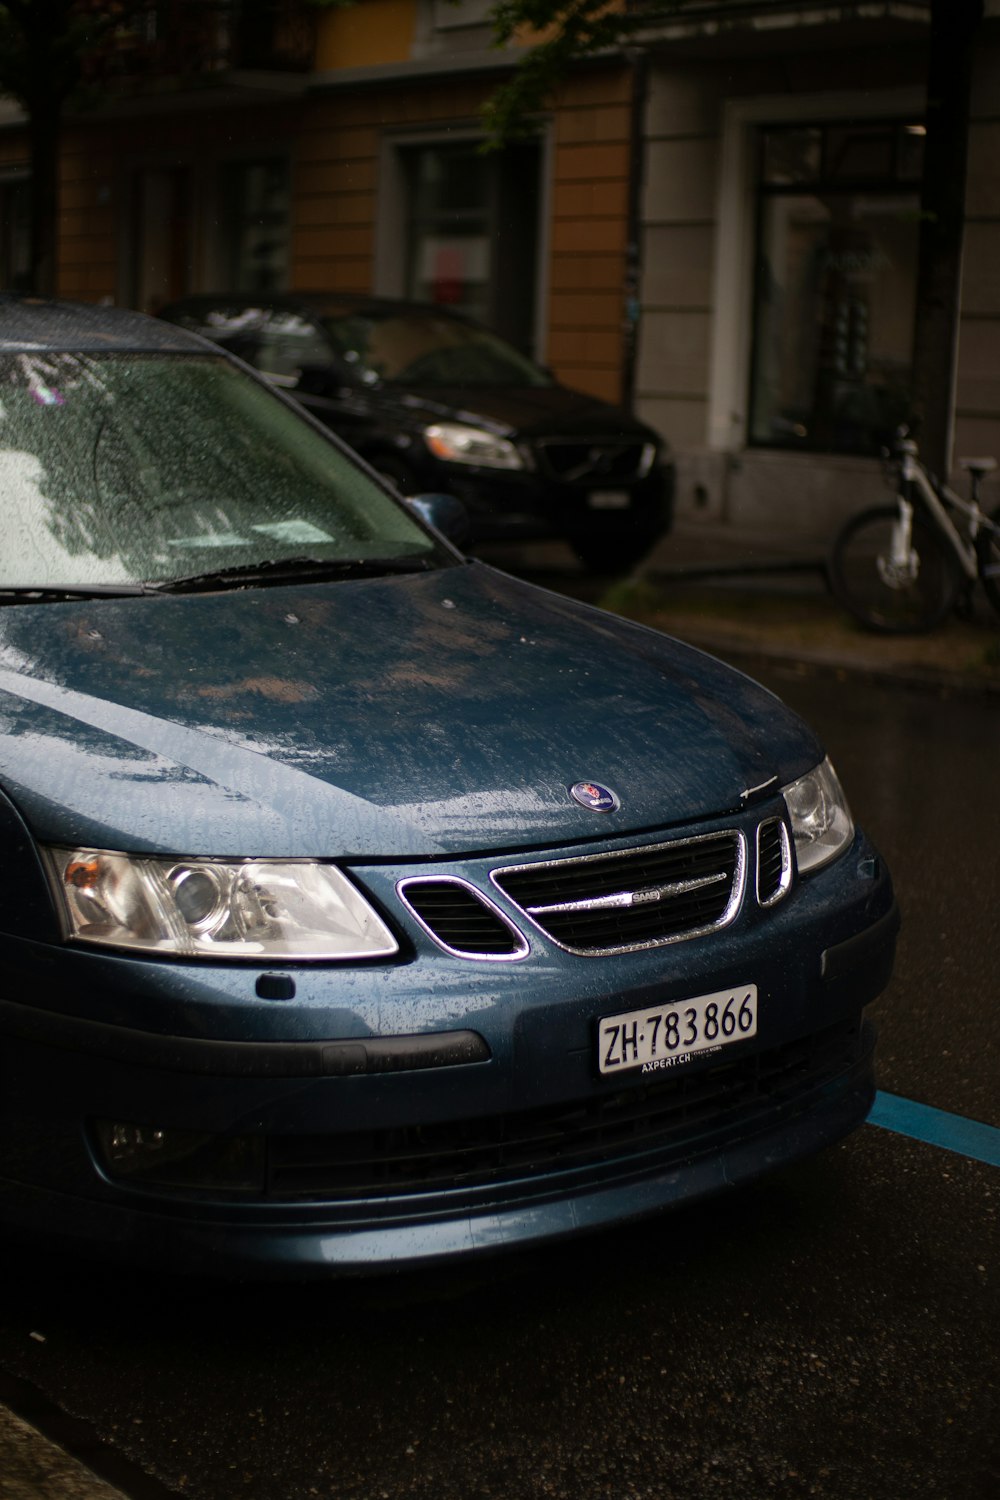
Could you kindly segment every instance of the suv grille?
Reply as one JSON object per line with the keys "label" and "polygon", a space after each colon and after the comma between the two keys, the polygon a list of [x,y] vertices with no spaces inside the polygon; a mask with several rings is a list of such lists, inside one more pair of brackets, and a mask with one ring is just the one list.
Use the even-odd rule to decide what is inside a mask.
{"label": "suv grille", "polygon": [[746,864],[744,839],[737,831],[726,832],[637,850],[500,869],[492,873],[493,882],[554,942],[571,952],[588,956],[658,946],[709,932],[733,920],[742,898]]}
{"label": "suv grille", "polygon": [[543,467],[550,477],[562,482],[588,484],[608,482],[626,484],[643,477],[649,470],[652,458],[651,445],[640,441],[622,442],[609,438],[590,439],[552,439],[538,443],[536,450]]}

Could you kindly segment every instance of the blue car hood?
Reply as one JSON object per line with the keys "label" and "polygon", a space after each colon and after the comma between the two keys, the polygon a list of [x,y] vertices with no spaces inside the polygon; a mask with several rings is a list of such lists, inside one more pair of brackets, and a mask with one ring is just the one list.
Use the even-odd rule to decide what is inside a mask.
{"label": "blue car hood", "polygon": [[[822,754],[813,736],[773,696],[719,663],[652,631],[515,581],[479,563],[424,574],[219,593],[20,606],[0,612],[0,781],[38,838],[48,841],[182,854],[409,858],[561,844],[674,825],[737,809],[754,788],[804,773]],[[568,789],[582,779],[605,783],[622,799],[619,811],[601,815],[575,804]]]}

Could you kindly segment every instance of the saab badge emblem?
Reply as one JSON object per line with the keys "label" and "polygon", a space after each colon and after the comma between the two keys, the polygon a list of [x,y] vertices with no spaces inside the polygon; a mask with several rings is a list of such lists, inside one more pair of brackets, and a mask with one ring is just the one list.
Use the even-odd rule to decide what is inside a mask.
{"label": "saab badge emblem", "polygon": [[579,804],[589,810],[605,813],[616,811],[620,808],[620,800],[616,794],[604,785],[591,781],[579,781],[570,788],[570,795]]}

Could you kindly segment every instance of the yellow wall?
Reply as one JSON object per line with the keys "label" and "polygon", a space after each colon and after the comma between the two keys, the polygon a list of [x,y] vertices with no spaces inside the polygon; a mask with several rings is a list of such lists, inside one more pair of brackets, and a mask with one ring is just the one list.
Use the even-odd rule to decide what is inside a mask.
{"label": "yellow wall", "polygon": [[[449,128],[474,126],[491,87],[489,80],[456,77],[447,84],[415,82],[319,95],[296,104],[278,104],[262,109],[166,114],[116,125],[95,121],[74,125],[66,134],[63,157],[59,289],[62,295],[91,300],[117,297],[129,280],[117,260],[126,241],[130,164],[148,159],[197,164],[206,187],[215,182],[216,166],[255,140],[272,147],[285,140],[292,162],[291,282],[292,287],[368,292],[374,287],[376,209],[383,135],[416,130],[446,136]],[[565,382],[610,400],[619,400],[622,391],[624,292],[629,151],[630,80],[627,68],[616,65],[583,71],[565,86],[553,114],[552,179],[543,202],[549,209],[548,323],[544,351],[547,362]],[[204,264],[202,252],[215,204],[199,199],[191,229],[195,265]],[[411,12],[394,0],[361,0],[360,11]]]}
{"label": "yellow wall", "polygon": [[[83,131],[67,130],[63,138],[59,176],[58,257],[56,291],[62,297],[80,301],[114,300],[117,282],[116,169],[112,139],[106,126]],[[30,167],[26,131],[0,133],[0,166]]]}
{"label": "yellow wall", "polygon": [[416,0],[359,0],[354,5],[320,14],[317,24],[315,67],[320,71],[342,68],[370,66],[409,60],[412,51],[416,16]]}
{"label": "yellow wall", "polygon": [[[553,169],[550,197],[549,325],[546,340],[546,362],[568,383],[610,400],[621,399],[627,192],[629,161],[629,73],[622,67],[589,72],[567,85],[555,111]],[[293,187],[292,286],[364,293],[373,290],[375,220],[382,133],[412,128],[445,133],[451,123],[474,124],[489,91],[486,83],[455,78],[444,94],[439,86],[409,82],[406,86],[327,96],[306,105],[299,130]]]}
{"label": "yellow wall", "polygon": [[630,75],[624,67],[580,74],[565,86],[556,107],[550,238],[548,363],[566,383],[612,401],[621,400],[623,372],[623,336],[630,142]]}
{"label": "yellow wall", "polygon": [[474,123],[486,94],[480,84],[456,78],[444,96],[439,87],[417,84],[331,95],[313,101],[305,107],[298,136],[293,188],[292,286],[369,293],[373,287],[375,247],[374,232],[382,131],[404,131],[410,127],[446,131],[450,122]]}
{"label": "yellow wall", "polygon": [[116,170],[114,133],[106,126],[66,131],[60,163],[57,294],[78,301],[115,300],[117,286]]}
{"label": "yellow wall", "polygon": [[[380,108],[376,99],[341,100],[314,105],[176,112],[130,120],[126,127],[97,121],[78,122],[65,131],[60,167],[59,295],[86,300],[117,299],[129,283],[128,267],[118,265],[119,250],[134,234],[129,201],[135,172],[145,164],[191,167],[194,196],[190,248],[194,265],[204,267],[218,206],[213,197],[220,165],[258,147],[262,154],[285,146],[292,164],[292,285],[369,290],[372,278],[374,203]],[[12,139],[0,135],[0,150]]]}

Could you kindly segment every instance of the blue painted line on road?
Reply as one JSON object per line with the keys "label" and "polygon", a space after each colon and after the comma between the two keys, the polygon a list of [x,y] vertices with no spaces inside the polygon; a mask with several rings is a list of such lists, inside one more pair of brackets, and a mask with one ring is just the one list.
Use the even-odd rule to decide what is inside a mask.
{"label": "blue painted line on road", "polygon": [[1000,1167],[1000,1129],[879,1090],[867,1122],[990,1165]]}

